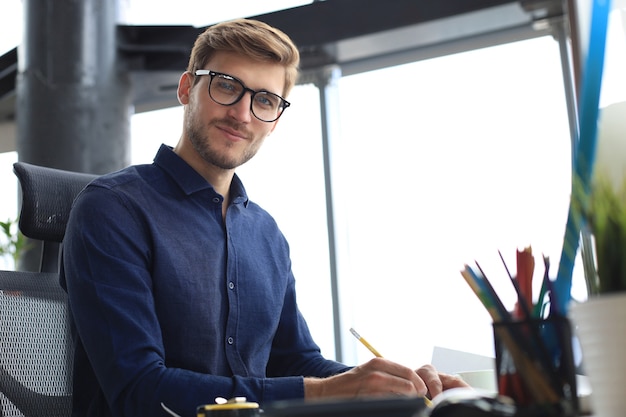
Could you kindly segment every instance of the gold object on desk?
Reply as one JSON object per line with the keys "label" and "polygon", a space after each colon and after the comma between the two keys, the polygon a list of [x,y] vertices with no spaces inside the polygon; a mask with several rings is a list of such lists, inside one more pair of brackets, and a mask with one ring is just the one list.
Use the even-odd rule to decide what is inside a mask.
{"label": "gold object on desk", "polygon": [[219,397],[215,400],[217,404],[210,404],[199,406],[197,409],[197,417],[257,417],[260,413],[259,404],[255,402],[248,402],[245,397],[237,397],[227,400]]}

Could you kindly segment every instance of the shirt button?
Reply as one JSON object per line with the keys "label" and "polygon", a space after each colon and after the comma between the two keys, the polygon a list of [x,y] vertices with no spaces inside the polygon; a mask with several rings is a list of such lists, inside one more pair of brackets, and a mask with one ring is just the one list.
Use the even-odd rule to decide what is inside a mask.
{"label": "shirt button", "polygon": [[233,290],[235,286],[233,282],[231,282],[233,281],[229,282],[228,286],[230,290]]}
{"label": "shirt button", "polygon": [[221,201],[219,197],[214,197],[212,200],[213,202],[217,204],[217,203],[221,203]]}
{"label": "shirt button", "polygon": [[230,346],[231,345],[235,342],[234,341],[233,337],[228,337],[227,342]]}

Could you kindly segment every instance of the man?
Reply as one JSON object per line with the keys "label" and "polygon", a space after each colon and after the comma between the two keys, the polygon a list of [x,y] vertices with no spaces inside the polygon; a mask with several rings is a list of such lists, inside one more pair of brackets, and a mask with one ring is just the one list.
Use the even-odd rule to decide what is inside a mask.
{"label": "man", "polygon": [[257,21],[237,20],[213,26],[199,36],[193,48],[187,70],[180,78],[177,95],[184,108],[183,132],[176,147],[161,146],[152,164],[131,167],[97,179],[82,192],[75,203],[65,237],[62,273],[77,334],[74,380],[74,416],[154,416],[162,414],[161,402],[181,415],[193,416],[198,405],[212,403],[216,397],[242,396],[262,404],[281,399],[339,397],[366,395],[437,395],[442,389],[463,385],[458,379],[437,373],[430,365],[415,371],[379,357],[354,369],[322,357],[298,309],[287,243],[271,216],[250,200],[234,170],[254,156],[289,104],[285,99],[295,82],[299,60],[298,50],[284,33]]}

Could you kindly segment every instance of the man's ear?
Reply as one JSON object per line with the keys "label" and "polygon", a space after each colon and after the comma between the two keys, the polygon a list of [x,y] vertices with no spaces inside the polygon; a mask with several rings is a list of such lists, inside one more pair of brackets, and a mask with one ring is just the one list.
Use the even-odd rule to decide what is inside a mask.
{"label": "man's ear", "polygon": [[191,90],[193,84],[194,78],[187,70],[181,76],[179,80],[177,91],[177,97],[180,104],[185,105],[189,103],[189,97]]}

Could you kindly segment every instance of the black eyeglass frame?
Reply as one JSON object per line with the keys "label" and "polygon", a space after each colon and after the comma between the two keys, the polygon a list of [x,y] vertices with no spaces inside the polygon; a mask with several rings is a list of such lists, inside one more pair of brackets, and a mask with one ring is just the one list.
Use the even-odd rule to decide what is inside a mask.
{"label": "black eyeglass frame", "polygon": [[[251,92],[250,111],[258,120],[269,123],[273,122],[279,119],[287,108],[291,105],[291,103],[279,95],[266,90],[254,90],[246,86],[242,81],[235,77],[227,74],[205,69],[194,70],[194,75],[199,76],[209,75],[210,77],[209,83],[207,89],[209,96],[215,103],[226,106],[231,106],[239,102],[247,92]],[[242,88],[242,92],[232,103],[226,104],[216,101],[211,94],[210,90],[212,82],[216,76],[219,76],[234,80],[241,84]],[[253,108],[254,98],[258,93],[267,94],[271,94],[277,97],[282,101],[279,107],[280,110],[277,117],[271,120],[265,120],[256,115]]]}

